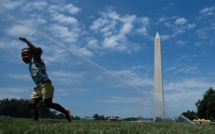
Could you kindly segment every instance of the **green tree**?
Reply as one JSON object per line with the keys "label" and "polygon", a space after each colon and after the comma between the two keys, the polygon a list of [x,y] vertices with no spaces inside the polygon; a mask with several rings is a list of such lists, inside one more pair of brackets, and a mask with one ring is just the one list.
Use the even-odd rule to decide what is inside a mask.
{"label": "green tree", "polygon": [[8,115],[10,114],[6,111],[9,111],[9,99],[7,98],[0,101],[0,115],[10,116]]}
{"label": "green tree", "polygon": [[3,115],[14,117],[30,117],[29,109],[28,104],[28,100],[22,99],[16,100],[18,99],[10,99],[10,101],[7,97],[6,99],[0,100],[0,114]]}
{"label": "green tree", "polygon": [[58,119],[66,119],[65,115],[61,113],[60,112],[57,116]]}
{"label": "green tree", "polygon": [[93,118],[97,119],[95,120],[100,120],[100,116],[98,114],[94,114]]}
{"label": "green tree", "polygon": [[47,107],[43,101],[39,101],[37,104],[38,113],[39,117],[44,118],[51,118],[53,116],[51,110]]}
{"label": "green tree", "polygon": [[197,113],[193,111],[189,111],[189,109],[187,112],[183,112],[182,115],[183,115],[189,119],[192,120],[197,119]]}
{"label": "green tree", "polygon": [[211,119],[211,120],[215,119],[215,91],[212,87],[210,88],[204,93],[203,98],[202,100],[198,100],[196,103],[197,109],[197,114],[198,118]]}
{"label": "green tree", "polygon": [[76,117],[75,115],[74,120],[80,120],[81,118],[77,116]]}
{"label": "green tree", "polygon": [[15,117],[17,117],[30,118],[31,117],[30,110],[28,103],[28,100],[21,100],[22,102],[18,105]]}
{"label": "green tree", "polygon": [[[29,118],[31,117],[28,102],[30,101],[26,99],[13,99],[15,98],[10,99],[6,98],[7,99],[0,100],[0,115],[2,115],[14,117]],[[44,102],[40,101],[37,105],[39,116],[39,117],[46,118],[59,118],[58,114],[57,116],[56,113],[57,112],[52,112],[50,109],[45,106]],[[62,116],[59,117],[62,118]]]}
{"label": "green tree", "polygon": [[100,115],[99,118],[101,120],[105,120],[105,116],[104,115]]}

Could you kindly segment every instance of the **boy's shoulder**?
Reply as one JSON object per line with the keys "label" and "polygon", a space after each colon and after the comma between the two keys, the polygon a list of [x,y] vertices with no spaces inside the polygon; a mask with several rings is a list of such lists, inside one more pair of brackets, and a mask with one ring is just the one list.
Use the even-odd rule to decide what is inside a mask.
{"label": "boy's shoulder", "polygon": [[34,63],[45,64],[43,60],[41,59],[43,58],[38,59],[34,58],[33,57],[31,62]]}

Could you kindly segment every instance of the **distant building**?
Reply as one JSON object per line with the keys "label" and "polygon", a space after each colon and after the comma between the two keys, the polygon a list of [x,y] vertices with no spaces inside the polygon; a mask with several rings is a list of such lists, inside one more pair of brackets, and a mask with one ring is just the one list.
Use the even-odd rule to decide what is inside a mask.
{"label": "distant building", "polygon": [[119,118],[109,118],[108,121],[123,121],[123,119]]}

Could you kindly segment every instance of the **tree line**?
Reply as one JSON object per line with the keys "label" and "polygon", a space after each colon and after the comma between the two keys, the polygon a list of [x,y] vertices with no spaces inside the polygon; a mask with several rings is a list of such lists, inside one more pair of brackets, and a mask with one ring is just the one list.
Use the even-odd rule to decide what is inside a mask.
{"label": "tree line", "polygon": [[[5,98],[7,99],[0,100],[0,115],[3,115],[7,117],[14,117],[27,118],[31,118],[31,116],[29,106],[28,104],[29,100],[27,99],[17,99],[13,98],[11,99]],[[51,118],[60,119],[64,119],[66,118],[63,113],[58,114],[57,111],[52,111],[48,108],[45,105],[41,100],[37,105],[39,116],[41,118]]]}
{"label": "tree line", "polygon": [[204,119],[215,120],[215,91],[212,87],[210,88],[203,94],[203,98],[202,100],[198,100],[195,104],[197,108],[197,112],[192,111],[188,110],[187,112],[183,112],[182,115],[183,115],[191,120],[196,119]]}
{"label": "tree line", "polygon": [[[188,110],[187,112],[183,112],[182,115],[183,115],[189,119],[191,120],[200,118],[201,119],[206,119],[215,120],[215,90],[211,87],[203,94],[203,98],[202,100],[198,100],[195,104],[197,108],[197,112],[192,111]],[[27,99],[17,99],[13,98],[11,99],[5,98],[7,99],[0,100],[0,115],[2,115],[12,117],[27,118],[31,118],[29,106],[28,104],[29,100]],[[56,112],[58,111],[53,111],[46,107],[46,106],[41,100],[37,105],[39,116],[41,118],[47,118],[62,119],[66,119],[66,117],[61,113]],[[106,120],[110,117],[105,117],[104,115],[100,115],[96,114],[92,117],[95,118],[97,120]],[[126,118],[126,120],[137,120],[137,118]],[[72,119],[79,120],[82,118],[76,116]],[[118,118],[117,116],[114,118]]]}
{"label": "tree line", "polygon": [[[29,106],[28,104],[29,100],[27,99],[17,99],[13,98],[11,99],[5,98],[7,99],[0,100],[0,115],[6,116],[7,117],[24,118],[31,118],[31,116]],[[58,111],[51,110],[47,107],[46,106],[42,101],[39,101],[37,104],[38,113],[40,118],[47,118],[62,119],[66,119],[65,115],[61,113],[56,112]],[[92,117],[87,117],[89,118],[93,118],[96,120],[106,120],[110,117],[106,117],[103,115],[94,114],[94,116]],[[80,120],[82,119],[78,116],[76,116],[72,118],[75,120]],[[118,116],[115,117],[118,118]]]}

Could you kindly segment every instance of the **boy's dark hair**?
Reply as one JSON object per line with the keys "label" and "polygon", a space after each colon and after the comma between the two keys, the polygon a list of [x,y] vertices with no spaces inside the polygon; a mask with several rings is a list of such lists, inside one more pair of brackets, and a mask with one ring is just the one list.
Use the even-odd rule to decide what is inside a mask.
{"label": "boy's dark hair", "polygon": [[[37,47],[35,51],[36,51],[36,54],[37,52],[40,56],[43,52],[43,50],[39,47]],[[33,54],[33,51],[29,48],[23,48],[22,51],[27,51],[31,54]]]}
{"label": "boy's dark hair", "polygon": [[43,51],[40,47],[37,47],[35,51],[40,55],[42,55]]}

